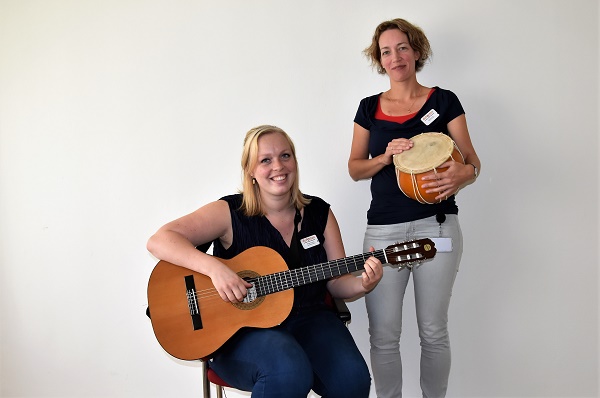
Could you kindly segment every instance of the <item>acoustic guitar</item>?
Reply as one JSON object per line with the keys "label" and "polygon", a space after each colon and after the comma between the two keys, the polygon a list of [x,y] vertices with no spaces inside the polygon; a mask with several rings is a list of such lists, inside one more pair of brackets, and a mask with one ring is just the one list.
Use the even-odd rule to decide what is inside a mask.
{"label": "acoustic guitar", "polygon": [[291,311],[294,297],[292,288],[365,269],[364,262],[371,256],[378,258],[382,263],[399,264],[410,266],[433,257],[436,252],[434,243],[428,238],[391,245],[384,249],[295,269],[289,269],[281,256],[272,249],[260,246],[251,248],[228,260],[219,259],[252,285],[243,302],[233,304],[222,300],[208,277],[204,275],[162,260],[155,267],[148,282],[148,302],[152,325],[157,340],[170,355],[183,360],[195,360],[209,356],[225,343],[235,332],[244,327],[269,328],[282,323]]}

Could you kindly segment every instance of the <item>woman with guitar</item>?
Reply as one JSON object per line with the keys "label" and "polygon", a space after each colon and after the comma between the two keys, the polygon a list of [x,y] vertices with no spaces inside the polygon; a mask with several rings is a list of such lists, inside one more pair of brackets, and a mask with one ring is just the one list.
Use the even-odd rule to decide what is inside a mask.
{"label": "woman with guitar", "polygon": [[[215,298],[229,307],[242,304],[255,286],[228,266],[224,260],[231,259],[254,247],[263,246],[274,249],[291,269],[343,258],[345,253],[338,224],[328,204],[319,198],[302,194],[299,189],[297,160],[293,143],[285,131],[273,126],[258,126],[247,133],[242,154],[243,184],[242,193],[224,197],[161,227],[148,241],[148,250],[158,258],[209,277],[220,298]],[[370,376],[368,368],[349,331],[325,303],[327,293],[338,298],[352,298],[372,291],[383,275],[381,260],[368,254],[363,257],[364,269],[358,278],[350,273],[293,288],[292,309],[281,323],[267,328],[243,327],[213,353],[210,365],[227,383],[241,390],[252,391],[252,397],[303,398],[312,390],[324,397],[365,398],[369,396]],[[211,241],[213,245],[213,257],[195,248]],[[203,327],[209,328],[208,319],[203,319]],[[205,314],[200,300],[200,316]],[[154,318],[153,305],[150,309]]]}
{"label": "woman with guitar", "polygon": [[[370,179],[372,199],[368,212],[364,246],[377,248],[398,240],[429,237],[435,242],[438,253],[433,261],[411,269],[407,268],[398,271],[386,266],[384,279],[365,299],[368,314],[371,348],[371,365],[378,398],[397,398],[402,396],[402,364],[399,350],[402,325],[402,306],[405,290],[412,275],[413,279],[418,329],[421,342],[421,386],[423,397],[445,397],[450,368],[450,348],[447,325],[450,299],[462,252],[462,240],[455,195],[463,187],[475,181],[482,166],[471,142],[463,109],[456,95],[450,91],[437,87],[425,87],[418,82],[416,75],[431,55],[429,40],[421,29],[402,19],[395,19],[383,22],[377,26],[370,45],[364,53],[379,73],[389,78],[390,90],[364,98],[360,103],[355,117],[352,144],[348,164],[350,176],[355,180]],[[399,170],[397,160],[426,152],[417,148],[417,137],[424,133],[454,142],[461,154],[464,162],[450,160],[447,153],[440,164],[436,164],[417,179],[433,200],[412,199],[398,183]]]}

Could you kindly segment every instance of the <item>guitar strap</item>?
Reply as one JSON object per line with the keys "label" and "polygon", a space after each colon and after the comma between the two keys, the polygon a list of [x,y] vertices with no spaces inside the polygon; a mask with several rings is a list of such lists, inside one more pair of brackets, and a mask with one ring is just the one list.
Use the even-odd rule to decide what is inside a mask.
{"label": "guitar strap", "polygon": [[302,218],[300,211],[296,208],[296,214],[294,220],[294,229],[290,245],[290,260],[291,264],[289,264],[289,268],[299,268],[302,264],[300,256],[300,243],[298,237],[298,227],[300,222]]}

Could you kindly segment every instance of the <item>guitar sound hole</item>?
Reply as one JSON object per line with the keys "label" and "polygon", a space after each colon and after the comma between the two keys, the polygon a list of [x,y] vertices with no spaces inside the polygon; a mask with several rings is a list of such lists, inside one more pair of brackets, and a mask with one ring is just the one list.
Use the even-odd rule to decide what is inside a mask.
{"label": "guitar sound hole", "polygon": [[[244,302],[238,303],[233,303],[233,306],[241,310],[251,310],[259,306],[265,300],[265,296],[256,297],[256,288],[254,285],[252,288],[248,289],[248,293],[246,297]],[[245,270],[237,273],[242,278],[247,280],[260,277],[259,273],[249,270]]]}

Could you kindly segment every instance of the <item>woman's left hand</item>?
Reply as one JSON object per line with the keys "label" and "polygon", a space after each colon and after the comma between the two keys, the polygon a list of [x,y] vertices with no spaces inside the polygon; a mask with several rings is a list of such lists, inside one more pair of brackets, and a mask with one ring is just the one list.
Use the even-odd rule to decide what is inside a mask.
{"label": "woman's left hand", "polygon": [[[378,283],[381,279],[383,275],[383,267],[381,261],[374,257],[369,257],[366,261],[364,267],[365,269],[361,275],[362,279],[362,285],[366,292],[371,291]],[[374,247],[371,247],[370,251],[374,251]]]}
{"label": "woman's left hand", "polygon": [[426,193],[440,193],[435,199],[438,200],[444,200],[457,193],[460,188],[467,182],[473,179],[473,168],[470,164],[465,165],[456,161],[450,160],[439,166],[439,168],[446,168],[448,169],[442,172],[436,172],[432,171],[421,177],[422,180],[427,181],[432,181],[422,185],[422,187],[426,189]]}

